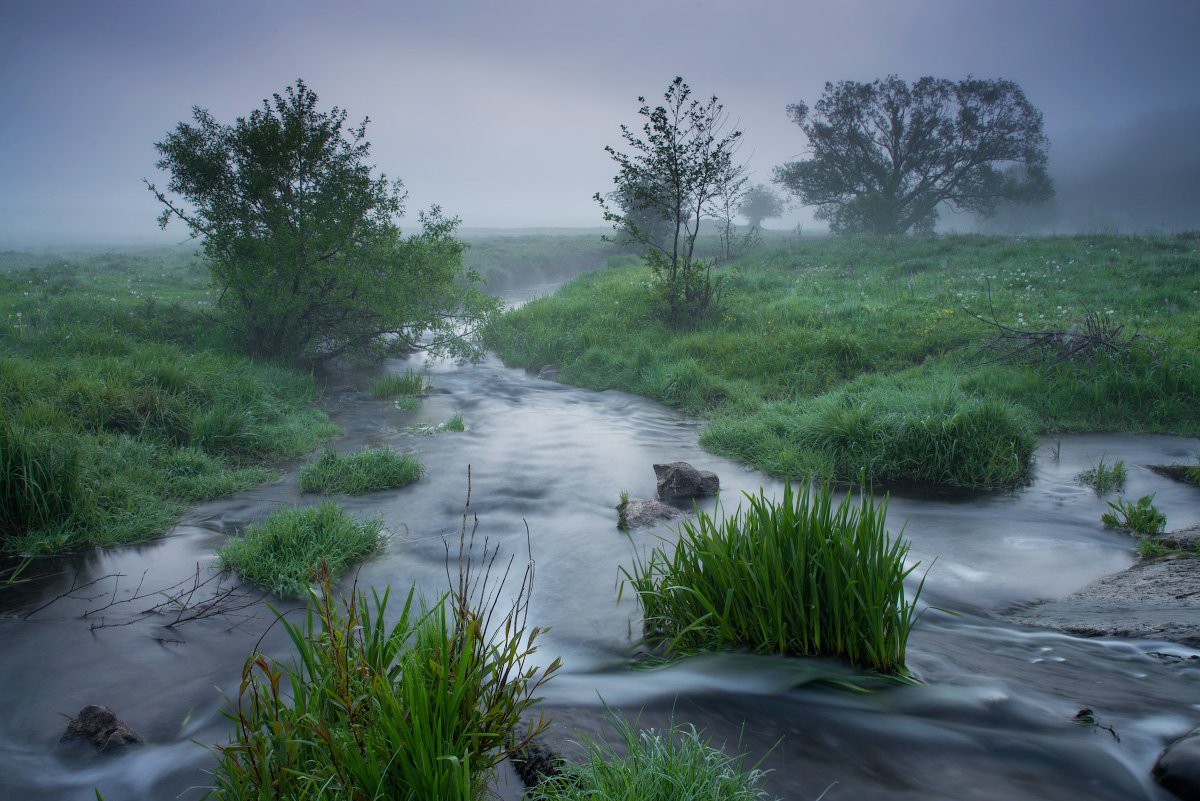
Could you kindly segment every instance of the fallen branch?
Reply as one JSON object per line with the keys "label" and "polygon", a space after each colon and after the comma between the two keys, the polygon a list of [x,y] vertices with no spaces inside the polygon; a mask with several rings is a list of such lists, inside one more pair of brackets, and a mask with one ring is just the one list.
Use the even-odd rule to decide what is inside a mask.
{"label": "fallen branch", "polygon": [[[1000,332],[965,360],[977,367],[1023,359],[1033,363],[1045,363],[1053,355],[1050,365],[1077,358],[1087,358],[1097,353],[1120,355],[1133,341],[1144,338],[1140,333],[1124,334],[1125,324],[1115,324],[1110,315],[1088,310],[1080,326],[1064,330],[1051,330],[1029,331],[1008,326],[997,321],[993,311],[991,320],[963,307],[967,314]],[[990,358],[982,359],[989,353],[995,354]]]}

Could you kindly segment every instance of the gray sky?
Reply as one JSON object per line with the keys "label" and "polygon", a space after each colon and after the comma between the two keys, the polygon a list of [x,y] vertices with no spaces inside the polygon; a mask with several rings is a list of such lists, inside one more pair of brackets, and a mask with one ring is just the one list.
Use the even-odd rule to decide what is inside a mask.
{"label": "gray sky", "polygon": [[0,248],[45,243],[178,241],[184,229],[157,233],[156,203],[142,185],[143,176],[165,183],[154,167],[154,143],[199,105],[227,123],[301,76],[320,96],[322,107],[342,106],[354,121],[368,115],[374,162],[391,177],[402,178],[410,191],[409,216],[435,202],[470,226],[602,226],[592,194],[610,189],[614,167],[602,147],[620,144],[619,124],[637,124],[638,95],[657,102],[673,76],[681,74],[699,96],[717,94],[744,134],[743,152],[757,181],[769,182],[772,167],[803,155],[806,141],[784,112],[787,103],[816,101],[826,80],[871,80],[894,72],[911,81],[921,76],[1003,78],[1015,80],[1044,115],[1052,162],[1070,159],[1080,142],[1121,141],[1140,121],[1200,106],[1200,3],[1195,0],[747,0],[612,0],[602,3],[561,0],[395,0],[377,2],[286,0],[153,0],[0,0]]}

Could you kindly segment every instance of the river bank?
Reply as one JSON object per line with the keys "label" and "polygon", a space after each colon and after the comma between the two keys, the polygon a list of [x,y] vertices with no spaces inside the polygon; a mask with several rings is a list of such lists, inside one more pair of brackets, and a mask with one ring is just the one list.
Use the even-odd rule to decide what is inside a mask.
{"label": "river bank", "polygon": [[[1007,617],[1017,623],[1055,629],[1085,637],[1113,637],[1167,640],[1200,649],[1200,557],[1180,553],[1141,560],[1127,569],[1101,578],[1062,598],[1044,601],[1013,611]],[[1200,526],[1192,526],[1155,538],[1166,547],[1191,550],[1200,539]]]}

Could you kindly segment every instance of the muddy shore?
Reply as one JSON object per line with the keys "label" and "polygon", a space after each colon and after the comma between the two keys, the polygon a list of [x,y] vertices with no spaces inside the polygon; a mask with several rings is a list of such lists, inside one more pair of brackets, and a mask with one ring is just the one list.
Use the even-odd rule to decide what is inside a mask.
{"label": "muddy shore", "polygon": [[[1104,577],[1063,598],[1041,601],[1011,611],[1006,617],[1020,624],[1052,628],[1076,635],[1094,637],[1112,636],[1143,639],[1162,639],[1200,648],[1200,556],[1171,555],[1140,561],[1126,570]],[[1158,540],[1167,547],[1193,549],[1200,538],[1200,525],[1162,535]]]}

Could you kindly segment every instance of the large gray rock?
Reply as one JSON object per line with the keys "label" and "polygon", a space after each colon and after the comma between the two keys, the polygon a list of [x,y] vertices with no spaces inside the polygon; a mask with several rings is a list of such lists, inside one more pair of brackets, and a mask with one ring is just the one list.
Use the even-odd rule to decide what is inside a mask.
{"label": "large gray rock", "polygon": [[1168,746],[1159,757],[1152,769],[1153,778],[1163,787],[1185,801],[1200,801],[1200,728]]}
{"label": "large gray rock", "polygon": [[130,745],[141,744],[144,740],[141,735],[134,731],[124,722],[118,718],[110,708],[97,705],[87,705],[69,723],[65,732],[60,739],[60,743],[90,743],[97,751],[106,752],[116,751]]}
{"label": "large gray rock", "polygon": [[676,508],[655,500],[631,500],[617,506],[618,514],[618,527],[625,529],[640,528],[655,525],[660,522],[677,518],[683,516],[683,512]]}
{"label": "large gray rock", "polygon": [[718,494],[719,488],[719,479],[717,475],[709,471],[698,470],[685,461],[666,464],[658,464],[652,465],[657,477],[657,491],[660,498],[667,500],[712,495]]}

